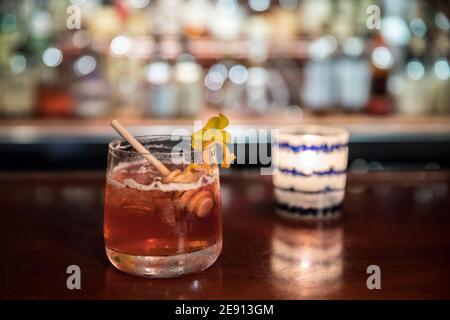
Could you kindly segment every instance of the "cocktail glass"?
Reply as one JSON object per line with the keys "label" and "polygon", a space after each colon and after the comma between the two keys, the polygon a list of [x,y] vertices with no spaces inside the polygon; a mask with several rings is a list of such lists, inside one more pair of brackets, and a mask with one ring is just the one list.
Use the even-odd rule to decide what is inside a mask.
{"label": "cocktail glass", "polygon": [[[145,136],[136,138],[147,150],[171,171],[178,169],[185,174],[175,181],[169,181],[140,153],[135,151],[126,140],[115,140],[109,144],[104,214],[104,235],[106,252],[109,259],[116,268],[129,274],[146,277],[165,278],[175,277],[205,270],[217,260],[222,248],[222,230],[219,177],[216,158],[215,145],[211,146],[202,151],[192,150],[190,137],[172,136]],[[208,164],[193,164],[200,162],[208,157]]]}

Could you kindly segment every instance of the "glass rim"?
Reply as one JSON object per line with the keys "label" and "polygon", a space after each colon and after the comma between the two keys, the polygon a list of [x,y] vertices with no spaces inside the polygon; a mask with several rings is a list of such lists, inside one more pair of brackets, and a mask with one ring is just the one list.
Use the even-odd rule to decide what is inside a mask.
{"label": "glass rim", "polygon": [[281,135],[293,138],[305,137],[306,136],[310,137],[315,140],[325,140],[331,138],[339,138],[348,140],[349,136],[349,131],[343,128],[328,126],[309,124],[299,125],[285,126],[278,128],[278,135]]}
{"label": "glass rim", "polygon": [[[168,142],[176,142],[178,137],[179,142],[189,140],[189,143],[192,139],[192,137],[187,135],[156,134],[155,134],[148,135],[143,135],[135,136],[136,139],[147,148],[146,144],[141,140],[148,139],[150,143],[155,142],[161,141],[161,143]],[[108,152],[117,152],[121,154],[128,155],[141,155],[148,154],[134,150],[127,140],[123,138],[118,138],[108,143]],[[156,155],[179,155],[181,150],[173,151],[174,150],[166,151],[158,151],[156,146],[155,151],[151,151],[151,154]],[[190,153],[201,152],[207,149],[212,147],[208,146],[200,150],[196,150],[191,147],[190,151],[186,149],[181,149],[185,153]],[[126,143],[124,145],[133,149],[131,150],[126,150],[120,149],[122,143]],[[167,148],[167,146],[163,146],[160,148]],[[157,140],[159,138],[162,140]],[[175,138],[175,140],[171,139]],[[154,141],[151,140],[154,139]]]}

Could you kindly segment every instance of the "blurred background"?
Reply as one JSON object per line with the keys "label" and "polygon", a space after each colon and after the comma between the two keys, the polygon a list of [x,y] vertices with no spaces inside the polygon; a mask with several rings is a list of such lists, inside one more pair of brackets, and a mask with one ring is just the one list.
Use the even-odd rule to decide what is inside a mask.
{"label": "blurred background", "polygon": [[168,133],[179,127],[192,128],[194,119],[205,119],[221,111],[231,118],[232,130],[240,142],[246,145],[268,143],[271,137],[248,137],[245,130],[249,128],[270,129],[285,125],[312,123],[346,127],[350,132],[350,170],[363,171],[391,169],[437,169],[450,167],[450,8],[449,1],[396,0],[386,1],[360,0],[91,0],[1,0],[0,6],[0,170],[68,169],[97,169],[106,167],[106,143],[117,137],[109,126],[109,119],[118,118],[135,134]]}

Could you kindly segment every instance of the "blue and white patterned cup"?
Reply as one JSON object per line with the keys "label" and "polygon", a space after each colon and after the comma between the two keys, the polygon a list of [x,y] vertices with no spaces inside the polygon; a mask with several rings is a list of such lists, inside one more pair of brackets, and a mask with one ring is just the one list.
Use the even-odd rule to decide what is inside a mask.
{"label": "blue and white patterned cup", "polygon": [[274,169],[273,180],[277,211],[280,215],[292,218],[321,218],[336,217],[340,213],[345,193],[346,173],[348,158],[348,141],[349,135],[347,131],[343,129],[322,126],[308,125],[282,127],[275,132],[272,150],[272,158]]}

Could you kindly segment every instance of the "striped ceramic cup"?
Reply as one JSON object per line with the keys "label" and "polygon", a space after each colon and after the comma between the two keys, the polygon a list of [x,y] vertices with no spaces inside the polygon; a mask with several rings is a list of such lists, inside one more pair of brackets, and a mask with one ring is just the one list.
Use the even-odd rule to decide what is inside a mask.
{"label": "striped ceramic cup", "polygon": [[340,213],[345,192],[346,172],[348,157],[348,132],[343,129],[321,126],[309,125],[282,127],[275,132],[272,153],[272,159],[275,170],[273,176],[273,180],[277,211],[281,215],[294,218],[322,218],[335,217]]}

